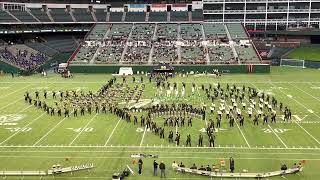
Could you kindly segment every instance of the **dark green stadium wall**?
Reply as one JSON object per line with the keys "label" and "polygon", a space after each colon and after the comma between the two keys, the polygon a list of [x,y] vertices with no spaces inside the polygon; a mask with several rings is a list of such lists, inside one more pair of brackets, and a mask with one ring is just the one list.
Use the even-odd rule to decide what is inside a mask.
{"label": "dark green stadium wall", "polygon": [[[155,66],[148,66],[144,65],[138,66],[122,65],[124,66],[116,65],[108,65],[110,66],[104,65],[73,65],[69,66],[69,68],[72,73],[118,73],[120,67],[132,67],[134,74],[138,71],[151,72]],[[192,71],[197,72],[207,72],[211,73],[214,69],[218,69],[220,71],[218,72],[229,73],[249,73],[249,70],[248,65],[196,65],[198,66],[192,65],[182,65],[180,66],[174,66],[176,72],[188,72]],[[258,65],[253,65],[252,72],[253,73],[270,73],[270,65],[264,64],[256,64]]]}
{"label": "dark green stadium wall", "polygon": [[20,69],[16,67],[1,61],[0,62],[0,71],[2,71],[6,73],[12,73],[12,72],[16,74],[16,73],[20,73],[23,71],[21,70]]}

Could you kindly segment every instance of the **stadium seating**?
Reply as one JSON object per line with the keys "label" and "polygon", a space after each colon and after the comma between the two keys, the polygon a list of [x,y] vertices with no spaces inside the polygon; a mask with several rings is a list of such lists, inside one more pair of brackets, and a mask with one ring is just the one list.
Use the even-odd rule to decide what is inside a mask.
{"label": "stadium seating", "polygon": [[155,24],[135,24],[134,29],[133,29],[131,38],[137,40],[141,39],[152,40],[150,39],[154,36]]}
{"label": "stadium seating", "polygon": [[67,12],[65,8],[51,8],[50,11],[50,13],[55,22],[73,22],[73,20],[69,13]]}
{"label": "stadium seating", "polygon": [[10,45],[12,46],[2,47],[0,49],[0,56],[2,60],[8,63],[16,66],[25,70],[32,70],[38,67],[47,61],[50,58],[45,55],[24,45]]}
{"label": "stadium seating", "polygon": [[95,9],[95,15],[98,22],[106,22],[107,12],[105,12],[105,9]]}
{"label": "stadium seating", "polygon": [[256,53],[251,45],[244,45],[246,46],[240,45],[236,45],[235,48],[238,54],[240,62],[243,63],[259,62],[260,61],[256,54]]}
{"label": "stadium seating", "polygon": [[122,53],[124,49],[122,45],[115,45],[113,46],[108,46],[100,48],[100,49],[96,58],[95,59],[95,63],[112,64],[118,64],[120,62]]}
{"label": "stadium seating", "polygon": [[31,11],[31,13],[38,19],[42,22],[51,22],[51,21],[46,13],[47,12],[45,12],[40,8],[33,8],[29,10]]}
{"label": "stadium seating", "polygon": [[163,38],[173,39],[177,39],[178,35],[177,26],[176,24],[158,24],[157,31],[157,36]]}
{"label": "stadium seating", "polygon": [[60,52],[73,52],[77,47],[77,45],[73,38],[69,36],[57,36],[55,37],[47,37],[47,42],[44,42],[44,45],[48,46]]}
{"label": "stadium seating", "polygon": [[228,24],[227,27],[232,38],[233,39],[248,39],[248,37],[246,33],[241,24]]}
{"label": "stadium seating", "polygon": [[146,13],[144,12],[127,12],[126,14],[125,21],[128,22],[144,22],[146,17]]}
{"label": "stadium seating", "polygon": [[123,12],[110,12],[110,16],[109,21],[112,22],[121,22],[122,20],[122,18]]}
{"label": "stadium seating", "polygon": [[0,22],[16,22],[16,20],[12,17],[5,11],[1,11],[0,9]]}
{"label": "stadium seating", "polygon": [[80,49],[73,61],[73,63],[81,63],[79,64],[85,63],[83,64],[89,63],[92,59],[95,53],[98,48],[98,46],[88,46],[87,44],[83,44]]}
{"label": "stadium seating", "polygon": [[111,29],[108,35],[106,36],[109,38],[116,38],[114,37],[121,38],[127,38],[129,36],[132,26],[132,24],[113,24]]}
{"label": "stadium seating", "polygon": [[37,22],[37,20],[32,17],[27,11],[20,11],[14,10],[16,11],[9,11],[9,12],[21,21],[24,22]]}
{"label": "stadium seating", "polygon": [[26,45],[42,53],[47,55],[48,56],[52,57],[58,53],[59,51],[56,50],[50,47],[45,45],[42,43],[35,42],[33,43],[26,43]]}
{"label": "stadium seating", "polygon": [[180,31],[182,39],[193,39],[198,40],[202,38],[203,37],[202,34],[201,25],[199,24],[181,24],[181,33]]}
{"label": "stadium seating", "polygon": [[149,21],[152,22],[166,22],[167,20],[167,12],[150,12],[149,17]]}
{"label": "stadium seating", "polygon": [[147,64],[147,63],[149,59],[149,54],[151,47],[147,46],[129,46],[124,58],[123,63],[126,64]]}
{"label": "stadium seating", "polygon": [[90,13],[89,9],[85,8],[75,8],[77,9],[73,9],[73,15],[77,21],[78,22],[92,22],[94,21],[92,17],[91,12]]}
{"label": "stadium seating", "polygon": [[205,24],[203,25],[206,38],[207,39],[217,39],[219,35],[220,36],[225,36],[225,37],[227,36],[226,33],[225,29],[223,24]]}
{"label": "stadium seating", "polygon": [[103,24],[96,24],[94,28],[93,28],[91,32],[88,36],[87,38],[91,40],[102,39],[107,32],[109,28],[109,25]]}
{"label": "stadium seating", "polygon": [[171,18],[170,16],[170,21],[187,21],[189,20],[188,16],[188,12],[186,11],[172,11],[170,14]]}
{"label": "stadium seating", "polygon": [[192,20],[195,21],[203,21],[204,20],[203,11],[202,9],[197,9],[193,11],[192,14]]}
{"label": "stadium seating", "polygon": [[154,49],[152,59],[153,64],[159,64],[159,62],[164,62],[172,64],[176,64],[177,62],[178,56],[176,51],[177,51],[175,46],[171,45],[172,46],[157,45],[153,47],[155,48]]}
{"label": "stadium seating", "polygon": [[180,64],[204,64],[206,63],[205,54],[203,50],[203,47],[191,46],[182,46],[181,49],[181,59]]}
{"label": "stadium seating", "polygon": [[208,48],[208,52],[210,60],[210,63],[215,64],[224,64],[229,63],[233,61],[234,61],[234,56],[233,58],[232,50],[230,46],[209,46]]}

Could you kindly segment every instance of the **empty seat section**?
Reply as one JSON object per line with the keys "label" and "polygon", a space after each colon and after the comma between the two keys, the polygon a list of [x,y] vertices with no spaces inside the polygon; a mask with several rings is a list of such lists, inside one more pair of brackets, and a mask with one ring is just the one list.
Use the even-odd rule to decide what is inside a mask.
{"label": "empty seat section", "polygon": [[94,21],[92,17],[91,12],[90,13],[89,9],[85,8],[76,8],[78,9],[73,9],[73,15],[78,22],[90,22]]}
{"label": "empty seat section", "polygon": [[202,9],[197,9],[193,11],[192,14],[192,20],[195,21],[203,21],[204,20],[203,11]]}
{"label": "empty seat section", "polygon": [[60,9],[56,8],[51,8],[53,9],[49,9],[51,10],[50,13],[55,22],[73,22],[72,18],[68,12],[64,8]]}
{"label": "empty seat section", "polygon": [[173,11],[169,14],[171,15],[170,21],[188,21],[188,12],[186,11]]}
{"label": "empty seat section", "polygon": [[98,22],[106,22],[107,12],[105,12],[105,9],[95,9],[95,15]]}
{"label": "empty seat section", "polygon": [[123,12],[110,12],[110,16],[109,21],[112,22],[121,22],[122,18]]}
{"label": "empty seat section", "polygon": [[33,9],[30,9],[31,13],[38,19],[42,22],[51,22],[51,21],[48,16],[46,12],[40,8],[35,9],[31,8]]}
{"label": "empty seat section", "polygon": [[127,12],[126,15],[125,21],[130,22],[143,22],[145,21],[146,13],[144,12]]}
{"label": "empty seat section", "polygon": [[21,21],[24,22],[37,22],[37,20],[32,17],[28,12],[24,11],[10,11],[11,15],[12,14]]}
{"label": "empty seat section", "polygon": [[167,21],[167,12],[150,12],[149,17],[149,21],[154,22],[163,22]]}
{"label": "empty seat section", "polygon": [[7,13],[8,12],[2,11],[0,9],[0,22],[16,22],[16,20]]}

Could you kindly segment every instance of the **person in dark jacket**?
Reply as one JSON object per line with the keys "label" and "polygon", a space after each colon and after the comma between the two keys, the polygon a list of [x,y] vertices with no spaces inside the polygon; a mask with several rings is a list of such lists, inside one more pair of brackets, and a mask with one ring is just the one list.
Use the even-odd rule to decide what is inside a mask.
{"label": "person in dark jacket", "polygon": [[158,164],[155,159],[153,163],[154,171],[153,176],[157,176]]}
{"label": "person in dark jacket", "polygon": [[142,159],[139,159],[138,164],[138,172],[141,176],[142,172],[143,163]]}
{"label": "person in dark jacket", "polygon": [[160,177],[162,178],[166,178],[165,171],[165,165],[163,161],[162,160],[159,166],[161,176]]}

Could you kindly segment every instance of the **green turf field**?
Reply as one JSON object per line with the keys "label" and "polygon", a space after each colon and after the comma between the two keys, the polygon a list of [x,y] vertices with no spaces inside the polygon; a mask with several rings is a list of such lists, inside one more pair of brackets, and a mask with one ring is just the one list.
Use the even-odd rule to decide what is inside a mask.
{"label": "green turf field", "polygon": [[[319,169],[320,165],[320,70],[284,68],[272,68],[272,74],[256,75],[224,75],[220,78],[206,77],[179,77],[169,80],[181,83],[182,81],[187,82],[186,95],[190,95],[190,87],[192,82],[207,85],[220,83],[223,87],[228,83],[242,87],[243,85],[257,88],[273,95],[280,101],[292,109],[293,119],[288,123],[282,123],[281,117],[278,112],[277,124],[255,126],[246,119],[244,127],[235,126],[230,129],[226,121],[222,121],[222,130],[217,132],[216,147],[210,149],[204,138],[206,147],[196,148],[196,138],[192,139],[192,147],[184,147],[186,136],[189,132],[196,137],[201,129],[206,127],[206,122],[195,118],[192,128],[181,127],[177,128],[181,135],[181,146],[177,147],[166,140],[161,140],[151,132],[146,131],[138,125],[134,125],[109,114],[96,114],[67,118],[48,115],[42,111],[24,102],[23,95],[25,91],[33,92],[37,90],[71,90],[96,91],[111,77],[110,75],[76,74],[73,79],[64,79],[52,74],[45,78],[39,76],[10,78],[11,76],[0,76],[0,170],[47,170],[54,164],[65,166],[79,165],[85,163],[94,163],[95,167],[93,170],[69,174],[64,174],[53,177],[40,177],[42,179],[109,179],[113,173],[124,169],[127,164],[137,172],[137,167],[132,165],[132,159],[130,155],[136,153],[147,153],[160,155],[158,161],[164,160],[167,167],[167,179],[207,179],[207,177],[176,173],[170,168],[173,161],[182,162],[189,168],[194,162],[198,167],[215,164],[223,159],[227,161],[232,156],[235,160],[236,172],[246,169],[250,172],[265,172],[279,170],[282,163],[286,163],[290,167],[296,162],[303,160],[307,161],[304,171],[298,174],[282,177],[268,178],[273,179],[313,180],[320,179]],[[131,176],[127,179],[161,179],[152,175],[153,167],[151,158],[145,158],[144,163],[143,176]],[[141,99],[152,99],[155,94],[154,83],[149,83],[146,77],[145,80],[146,87]],[[199,96],[194,96],[181,100],[198,105],[202,103],[209,104],[209,101],[205,99],[203,92],[199,92]],[[22,179],[21,177],[3,177],[7,179]],[[25,179],[38,179],[39,177],[22,177]],[[70,157],[70,161],[65,161],[65,157]],[[129,78],[130,86],[134,86]],[[166,101],[174,102],[174,98]],[[157,119],[161,124],[161,118]]]}
{"label": "green turf field", "polygon": [[305,47],[300,47],[295,49],[289,53],[287,57],[291,59],[298,59],[305,60],[316,61],[320,61],[320,56],[319,52],[320,48],[319,46],[310,46]]}

